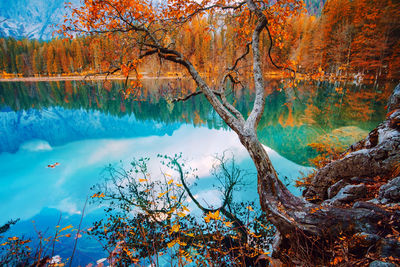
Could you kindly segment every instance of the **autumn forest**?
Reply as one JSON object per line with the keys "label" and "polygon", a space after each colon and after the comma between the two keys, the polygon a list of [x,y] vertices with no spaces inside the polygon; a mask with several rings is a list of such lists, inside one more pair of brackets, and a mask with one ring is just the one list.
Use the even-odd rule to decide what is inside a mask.
{"label": "autumn forest", "polygon": [[[274,37],[280,44],[272,49],[272,57],[279,66],[288,66],[301,73],[310,73],[322,71],[326,74],[352,79],[357,75],[368,80],[385,79],[399,79],[400,75],[400,12],[399,3],[392,0],[373,1],[363,0],[330,0],[324,5],[321,16],[302,15],[291,19],[282,31],[278,31]],[[47,42],[27,39],[17,40],[10,38],[0,40],[0,70],[5,74],[19,74],[25,76],[71,74],[83,74],[104,72],[110,69],[110,54],[115,57],[129,45],[98,36],[88,36],[70,40],[57,38]],[[231,43],[225,43],[225,39],[240,38],[237,30],[240,26],[233,23],[221,23],[217,18],[211,17],[194,19],[185,29],[192,34],[183,34],[176,46],[187,55],[202,72],[211,73],[219,73],[227,63],[231,63],[241,52]],[[155,76],[161,72],[156,57],[141,66],[141,70],[151,76]],[[265,56],[269,46],[269,37],[264,33],[261,41]],[[164,67],[163,75],[167,72],[182,72],[175,66],[168,65]],[[277,69],[265,59],[265,71],[276,71]],[[219,29],[216,33],[209,31],[209,27],[215,27]],[[211,60],[217,63],[212,66],[205,64]]]}

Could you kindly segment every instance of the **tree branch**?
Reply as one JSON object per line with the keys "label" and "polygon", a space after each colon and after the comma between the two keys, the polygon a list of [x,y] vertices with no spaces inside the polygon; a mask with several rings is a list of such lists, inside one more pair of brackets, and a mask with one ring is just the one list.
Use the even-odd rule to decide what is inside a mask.
{"label": "tree branch", "polygon": [[[195,204],[199,209],[205,213],[209,213],[219,211],[231,221],[232,221],[237,229],[241,232],[242,236],[246,241],[247,239],[247,235],[246,228],[243,222],[232,213],[227,210],[226,208],[230,203],[230,199],[226,197],[225,198],[223,204],[218,208],[214,209],[210,209],[205,207],[201,205],[197,199],[195,198],[190,189],[186,183],[183,172],[182,167],[176,158],[169,158],[172,164],[173,164],[177,167],[179,174],[180,180],[185,190],[189,197]],[[230,194],[233,189],[234,185],[230,185],[230,189],[225,194]]]}
{"label": "tree branch", "polygon": [[248,42],[246,45],[246,49],[244,53],[239,57],[236,59],[234,63],[231,67],[227,68],[229,70],[227,71],[231,71],[235,70],[239,62],[242,60],[249,54],[250,50],[250,46],[252,43],[253,42]]}
{"label": "tree branch", "polygon": [[253,32],[252,39],[253,61],[254,87],[255,85],[255,99],[252,110],[246,122],[247,127],[256,131],[258,123],[262,116],[264,110],[265,102],[264,81],[262,73],[261,65],[260,48],[259,50],[260,40],[259,38],[262,31],[267,24],[267,19],[262,13],[256,6],[252,0],[248,0],[248,4],[251,11],[257,14],[258,22]]}

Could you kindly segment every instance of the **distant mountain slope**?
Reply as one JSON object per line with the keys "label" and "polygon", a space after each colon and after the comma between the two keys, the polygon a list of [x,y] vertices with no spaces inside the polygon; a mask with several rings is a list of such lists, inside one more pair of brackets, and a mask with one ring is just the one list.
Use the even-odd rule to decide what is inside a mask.
{"label": "distant mountain slope", "polygon": [[[56,29],[52,26],[63,21],[65,12],[64,5],[64,0],[14,0],[10,1],[4,0],[0,0],[0,37],[8,37],[38,39],[48,40],[52,38],[52,33]],[[79,3],[79,0],[74,0],[73,3]]]}
{"label": "distant mountain slope", "polygon": [[319,16],[320,15],[324,5],[327,0],[304,0],[306,4],[307,8],[308,11],[310,15],[315,15]]}
{"label": "distant mountain slope", "polygon": [[[138,120],[133,116],[126,115],[116,120],[114,116],[105,114],[98,111],[88,111],[83,109],[71,110],[60,107],[52,107],[39,110],[30,109],[30,110],[16,112],[4,109],[0,113],[0,153],[6,152],[13,153],[17,151],[20,147],[30,150],[35,149],[47,149],[53,146],[60,146],[70,142],[86,139],[117,138],[127,138],[157,135],[157,136],[170,135],[181,126],[179,123],[166,123],[162,122],[156,123],[150,120]],[[23,144],[32,140],[34,143]],[[34,140],[43,140],[38,143]]]}
{"label": "distant mountain slope", "polygon": [[[48,40],[52,38],[52,34],[56,29],[52,26],[63,22],[66,11],[64,8],[64,4],[65,0],[0,0],[0,37],[5,37],[24,38]],[[319,15],[326,0],[305,0],[308,10],[311,15]],[[75,5],[79,4],[81,0],[69,0]]]}

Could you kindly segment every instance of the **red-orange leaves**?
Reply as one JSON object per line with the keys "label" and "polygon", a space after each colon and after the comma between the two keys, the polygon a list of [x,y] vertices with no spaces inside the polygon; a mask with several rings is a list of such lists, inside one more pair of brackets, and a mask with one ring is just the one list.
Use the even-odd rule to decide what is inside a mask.
{"label": "red-orange leaves", "polygon": [[56,163],[47,165],[48,168],[54,168],[59,165],[61,164],[57,162]]}

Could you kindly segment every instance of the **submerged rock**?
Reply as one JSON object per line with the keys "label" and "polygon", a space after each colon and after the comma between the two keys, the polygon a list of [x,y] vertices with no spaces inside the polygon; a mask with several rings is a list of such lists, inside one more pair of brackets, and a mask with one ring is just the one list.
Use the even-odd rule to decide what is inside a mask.
{"label": "submerged rock", "polygon": [[346,127],[341,127],[333,130],[329,133],[320,136],[313,142],[317,143],[321,143],[329,145],[340,151],[344,151],[347,147],[356,142],[364,138],[368,135],[368,131],[366,131],[358,127],[354,126],[344,126]]}

